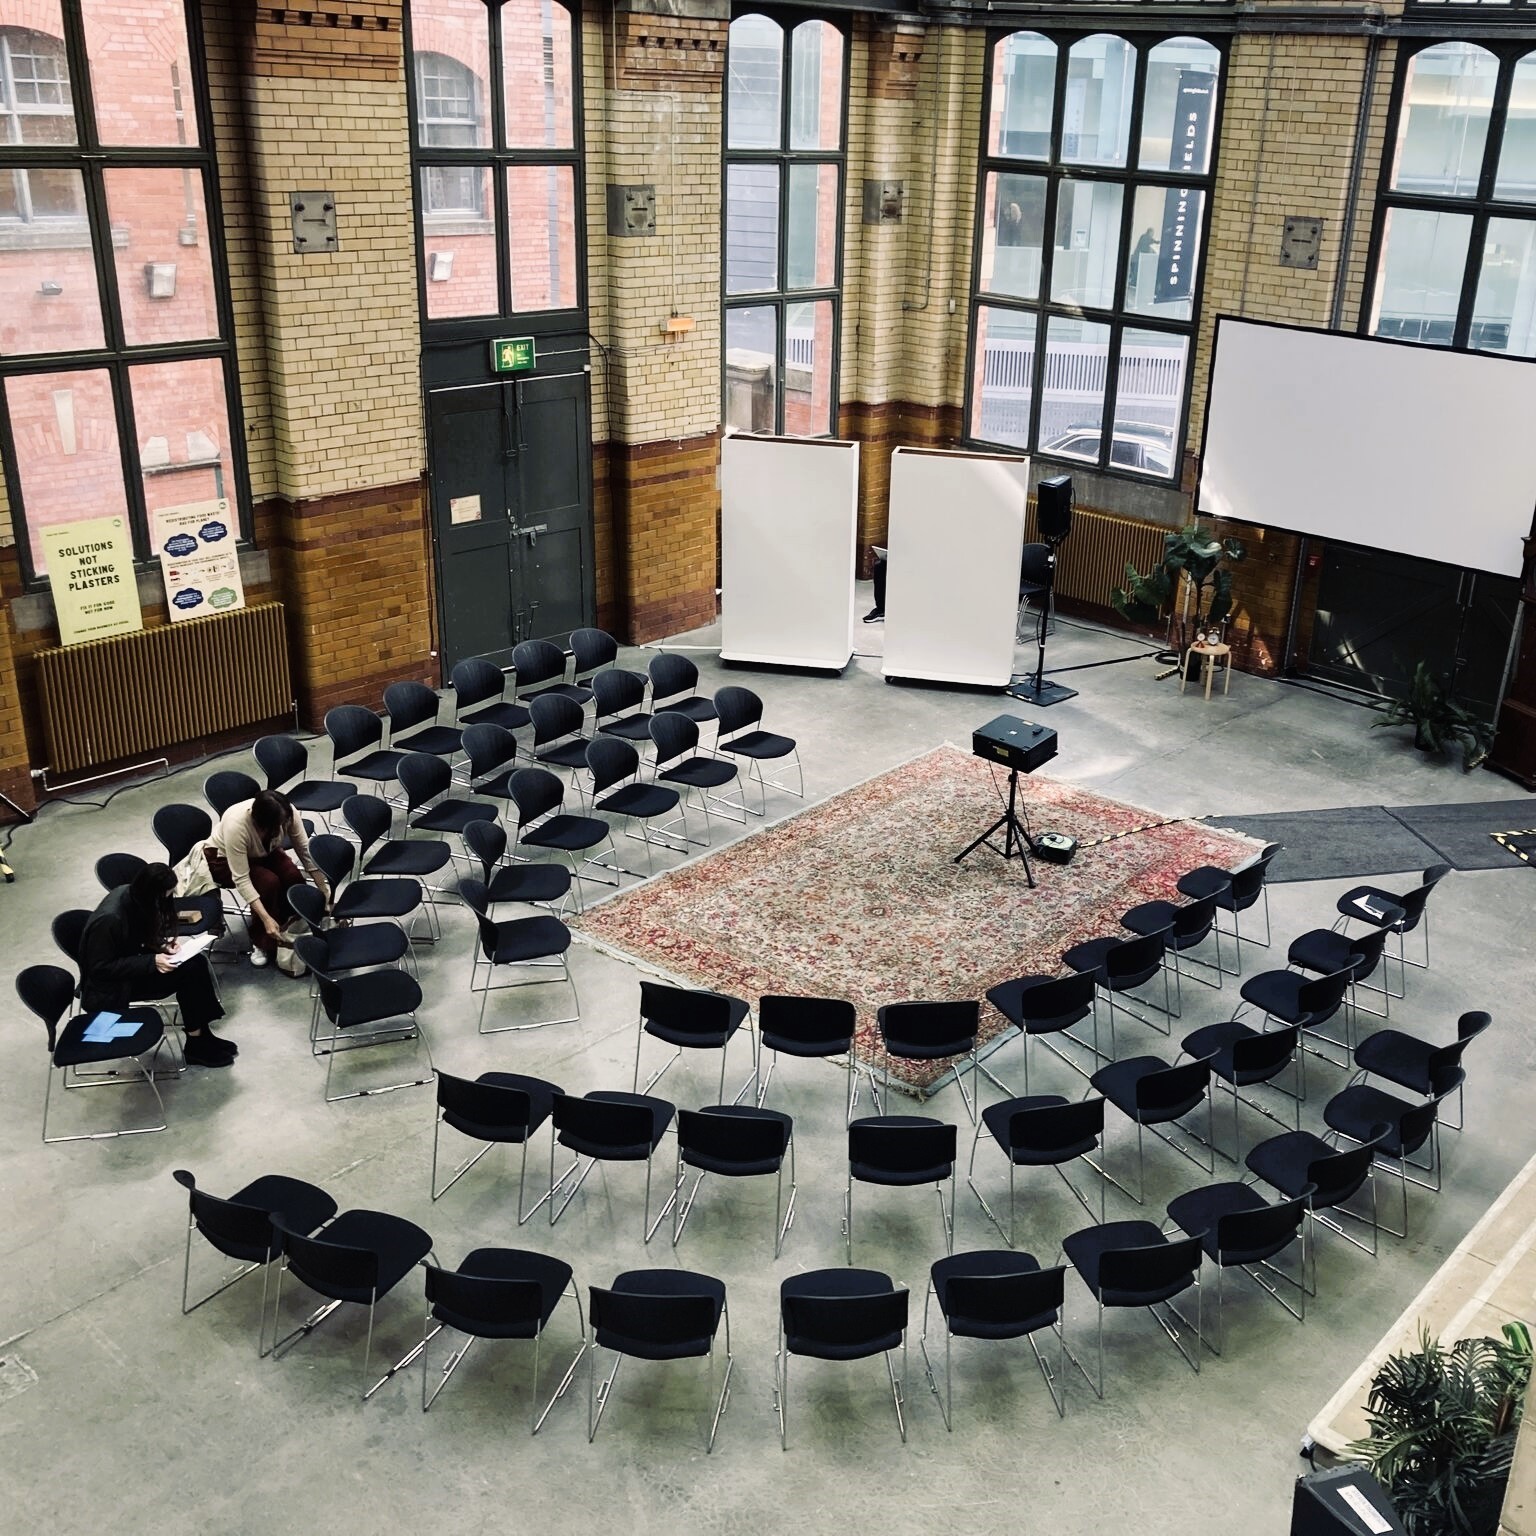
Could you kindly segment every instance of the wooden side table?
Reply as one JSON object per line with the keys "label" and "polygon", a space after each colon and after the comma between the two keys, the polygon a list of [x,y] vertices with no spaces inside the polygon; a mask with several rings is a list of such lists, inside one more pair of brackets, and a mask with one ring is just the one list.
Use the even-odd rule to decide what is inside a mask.
{"label": "wooden side table", "polygon": [[1209,661],[1205,667],[1204,698],[1209,702],[1217,660],[1222,662],[1224,696],[1230,692],[1231,646],[1225,643],[1209,644],[1199,642],[1189,646],[1186,651],[1181,672],[1180,695],[1184,694],[1187,684],[1191,658],[1198,656]]}

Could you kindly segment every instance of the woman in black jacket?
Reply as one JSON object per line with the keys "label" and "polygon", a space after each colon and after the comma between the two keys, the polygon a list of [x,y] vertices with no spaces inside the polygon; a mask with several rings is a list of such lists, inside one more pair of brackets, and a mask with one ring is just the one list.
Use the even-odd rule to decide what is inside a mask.
{"label": "woman in black jacket", "polygon": [[230,1066],[238,1047],[214,1035],[209,1026],[224,1015],[206,954],[198,954],[178,965],[174,961],[176,913],[173,897],[177,877],[165,863],[148,864],[128,883],[109,892],[85,925],[80,947],[81,1001],[84,1012],[126,1011],[132,1003],[176,996],[186,1034],[186,1058],[189,1063],[209,1067]]}

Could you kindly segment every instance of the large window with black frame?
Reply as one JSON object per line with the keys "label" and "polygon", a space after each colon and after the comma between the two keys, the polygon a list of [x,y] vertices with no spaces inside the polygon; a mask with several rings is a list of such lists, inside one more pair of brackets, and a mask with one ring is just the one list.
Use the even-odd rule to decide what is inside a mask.
{"label": "large window with black frame", "polygon": [[967,419],[970,439],[1160,481],[1178,479],[1217,129],[1221,50],[1203,38],[1015,32],[994,40],[987,86],[974,267]]}
{"label": "large window with black frame", "polygon": [[1536,357],[1536,44],[1528,35],[1524,41],[1437,41],[1418,46],[1402,58],[1397,79],[1389,159],[1381,179],[1375,235],[1373,281],[1361,328],[1368,334],[1431,345],[1454,346],[1518,357]]}
{"label": "large window with black frame", "polygon": [[408,13],[419,226],[419,254],[423,315],[428,323],[580,309],[584,304],[579,265],[577,209],[582,207],[576,26],[573,11],[555,0],[411,0]]}
{"label": "large window with black frame", "polygon": [[723,269],[724,318],[722,415],[727,425],[744,430],[806,436],[830,435],[836,431],[846,90],[845,36],[836,23],[801,15],[754,11],[737,15],[729,29],[725,115]]}
{"label": "large window with black frame", "polygon": [[0,0],[0,428],[6,479],[26,579],[45,576],[43,533],[50,525],[96,517],[125,519],[140,559],[151,555],[149,518],[158,510],[229,499],[237,510],[245,501],[231,326],[195,5],[172,0]]}

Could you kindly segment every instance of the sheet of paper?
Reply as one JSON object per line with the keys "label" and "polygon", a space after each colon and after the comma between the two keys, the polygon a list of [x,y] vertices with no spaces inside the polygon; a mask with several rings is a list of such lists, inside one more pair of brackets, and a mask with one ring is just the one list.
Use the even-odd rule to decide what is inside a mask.
{"label": "sheet of paper", "polygon": [[168,957],[174,965],[178,966],[198,954],[202,953],[212,945],[215,939],[215,935],[208,933],[178,939],[176,948]]}
{"label": "sheet of paper", "polygon": [[121,1016],[113,1012],[103,1012],[97,1014],[83,1032],[82,1038],[89,1043],[106,1043],[116,1037],[116,1025],[121,1022]]}

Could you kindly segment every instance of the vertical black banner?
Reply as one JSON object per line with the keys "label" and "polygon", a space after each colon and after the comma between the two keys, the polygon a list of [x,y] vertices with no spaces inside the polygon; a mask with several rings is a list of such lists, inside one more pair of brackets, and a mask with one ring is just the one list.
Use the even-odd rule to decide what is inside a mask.
{"label": "vertical black banner", "polygon": [[[1196,251],[1204,194],[1196,188],[1167,188],[1155,283],[1155,302],[1162,303],[1188,298],[1192,292]],[[1181,71],[1176,93],[1170,163],[1170,170],[1202,174],[1207,161],[1216,76],[1205,71]]]}

